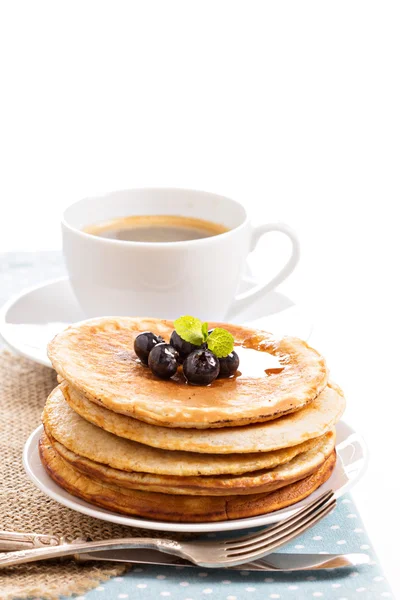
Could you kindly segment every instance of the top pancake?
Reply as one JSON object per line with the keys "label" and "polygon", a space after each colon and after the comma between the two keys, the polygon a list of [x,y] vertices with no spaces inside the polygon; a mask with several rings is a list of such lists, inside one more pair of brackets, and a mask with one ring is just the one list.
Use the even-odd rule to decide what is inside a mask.
{"label": "top pancake", "polygon": [[282,371],[254,376],[243,369],[234,378],[217,380],[208,386],[192,386],[186,383],[180,369],[174,377],[167,381],[159,379],[139,362],[133,350],[133,339],[141,332],[150,330],[168,341],[173,329],[173,323],[164,319],[122,318],[101,318],[88,320],[69,327],[53,339],[48,348],[49,357],[57,372],[90,400],[106,407],[115,412],[127,415],[146,422],[166,427],[203,428],[234,426],[266,421],[297,410],[315,398],[326,387],[328,374],[324,359],[304,342],[296,338],[275,338],[268,333],[234,325],[212,323],[211,327],[222,326],[231,332],[237,345],[253,348],[266,353],[266,369],[268,365],[268,354],[278,357]]}

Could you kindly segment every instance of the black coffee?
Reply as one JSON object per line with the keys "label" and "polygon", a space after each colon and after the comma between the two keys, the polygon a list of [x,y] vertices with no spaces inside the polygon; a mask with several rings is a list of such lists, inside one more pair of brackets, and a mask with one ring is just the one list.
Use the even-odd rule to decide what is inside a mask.
{"label": "black coffee", "polygon": [[85,227],[82,231],[101,237],[118,240],[140,242],[173,242],[195,240],[214,236],[229,231],[225,226],[201,219],[186,217],[166,215],[141,215],[118,218],[97,224]]}

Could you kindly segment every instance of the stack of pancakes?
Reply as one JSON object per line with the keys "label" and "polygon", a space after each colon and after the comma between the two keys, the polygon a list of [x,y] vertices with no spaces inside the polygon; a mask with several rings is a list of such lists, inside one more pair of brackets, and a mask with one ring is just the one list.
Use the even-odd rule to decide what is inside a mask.
{"label": "stack of pancakes", "polygon": [[[277,510],[305,498],[330,477],[335,464],[335,424],[343,413],[345,402],[341,389],[329,381],[325,360],[302,340],[288,337],[278,339],[267,333],[233,325],[219,324],[233,333],[239,356],[245,355],[235,376],[228,379],[219,379],[208,386],[192,386],[186,383],[181,370],[170,380],[160,380],[138,361],[133,350],[133,340],[140,332],[151,331],[168,341],[173,329],[172,322],[155,319],[121,318],[91,319],[70,327],[58,335],[49,345],[49,356],[61,382],[48,398],[43,415],[44,432],[40,441],[41,459],[49,475],[61,486],[72,494],[99,506],[121,513],[166,521],[201,522],[249,517]],[[254,370],[254,361],[263,368]],[[271,368],[271,356],[276,364]]]}

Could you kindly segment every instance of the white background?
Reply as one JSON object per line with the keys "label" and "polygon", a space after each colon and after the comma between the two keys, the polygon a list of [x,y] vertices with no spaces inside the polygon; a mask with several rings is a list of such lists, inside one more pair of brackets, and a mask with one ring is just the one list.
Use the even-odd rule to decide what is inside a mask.
{"label": "white background", "polygon": [[[354,493],[369,532],[394,589],[399,589],[398,565],[399,431],[399,227],[397,217],[399,198],[400,26],[399,3],[358,1],[314,2],[219,1],[75,2],[14,2],[0,4],[0,251],[60,247],[59,218],[62,207],[83,196],[128,187],[155,186],[191,187],[226,194],[245,202],[257,221],[282,219],[298,230],[303,246],[302,261],[295,274],[280,288],[310,309],[316,326],[312,342],[327,355],[334,376],[345,390],[348,400],[347,419],[364,433],[371,451],[370,469]],[[279,239],[272,239],[263,245],[277,261],[286,249]],[[265,261],[259,256],[252,261],[260,275]]]}

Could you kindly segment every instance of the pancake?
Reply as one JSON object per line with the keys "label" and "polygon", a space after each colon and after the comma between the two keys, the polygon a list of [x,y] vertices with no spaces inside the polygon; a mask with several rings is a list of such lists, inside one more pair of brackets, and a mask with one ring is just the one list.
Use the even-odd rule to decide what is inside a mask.
{"label": "pancake", "polygon": [[212,455],[201,453],[162,450],[116,436],[90,423],[81,417],[67,404],[59,387],[50,394],[45,406],[42,418],[46,433],[75,454],[119,470],[151,473],[159,475],[188,476],[231,474],[238,474],[266,468],[270,469],[289,461],[299,454],[311,449],[316,444],[313,439],[289,448],[284,448],[275,452],[248,454]]}
{"label": "pancake", "polygon": [[269,493],[225,497],[174,495],[133,490],[99,482],[86,476],[62,459],[49,442],[44,433],[39,442],[39,451],[42,462],[49,476],[64,489],[70,493],[91,503],[118,513],[173,522],[200,522],[219,521],[249,517],[272,512],[293,504],[308,496],[328,479],[333,471],[336,459],[336,452],[332,452],[324,463],[311,475],[301,480]]}
{"label": "pancake", "polygon": [[291,460],[272,469],[257,471],[240,475],[199,476],[189,477],[179,477],[168,475],[159,475],[118,470],[79,456],[48,436],[51,444],[61,457],[79,471],[99,481],[126,488],[154,492],[182,495],[202,495],[219,496],[249,494],[269,492],[304,478],[312,473],[321,466],[334,449],[335,445],[335,432],[331,431],[316,440],[314,446],[309,450],[299,454]]}
{"label": "pancake", "polygon": [[[237,453],[237,464],[239,468],[243,464],[245,468],[237,473],[264,468],[272,468],[271,464],[263,462],[267,454],[278,449],[289,448],[322,435],[332,428],[344,412],[345,404],[343,393],[337,385],[330,383],[316,399],[301,410],[272,421],[235,428],[227,428],[206,430],[194,429],[174,429],[152,425],[111,411],[86,399],[84,395],[65,383],[60,387],[69,405],[86,420],[118,436],[154,447],[170,450],[214,454],[228,454]],[[258,457],[245,457],[242,453],[257,453],[263,453]],[[226,473],[231,471],[220,471]]]}
{"label": "pancake", "polygon": [[[181,368],[170,380],[162,380],[153,375],[150,370],[142,365],[133,351],[133,340],[141,332],[150,330],[168,340],[173,328],[172,321],[146,318],[97,318],[72,325],[55,337],[48,346],[48,355],[55,369],[62,377],[90,400],[111,410],[153,424],[176,428],[206,428],[236,426],[257,422],[263,422],[297,410],[316,398],[327,384],[328,373],[325,361],[321,355],[301,340],[292,337],[274,338],[271,334],[235,325],[212,323],[209,327],[222,326],[231,332],[235,339],[238,351],[244,348],[253,351],[250,360],[243,360],[235,377],[227,379],[218,379],[208,386],[192,386],[186,383]],[[272,360],[275,367],[267,371]],[[275,368],[278,358],[279,368]],[[258,367],[254,373],[255,362]]]}

